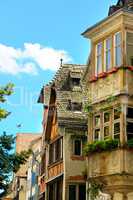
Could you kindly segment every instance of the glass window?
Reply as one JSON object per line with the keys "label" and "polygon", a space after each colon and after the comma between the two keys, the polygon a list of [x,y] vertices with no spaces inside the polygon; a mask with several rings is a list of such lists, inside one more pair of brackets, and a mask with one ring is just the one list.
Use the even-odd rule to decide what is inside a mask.
{"label": "glass window", "polygon": [[126,127],[127,131],[127,140],[133,139],[133,108],[132,107],[128,107],[127,110],[127,123]]}
{"label": "glass window", "polygon": [[105,112],[104,115],[104,139],[108,138],[109,137],[111,133],[109,132],[111,132],[110,129],[110,122],[111,114],[108,110],[108,112]]}
{"label": "glass window", "polygon": [[121,32],[119,32],[115,34],[115,66],[120,66],[122,63],[122,55],[121,42],[122,38],[121,40]]}
{"label": "glass window", "polygon": [[76,185],[69,185],[69,200],[76,200]]}
{"label": "glass window", "polygon": [[80,186],[79,184],[79,196],[78,200],[85,200],[86,198],[86,185],[85,184],[81,184]]}
{"label": "glass window", "polygon": [[75,138],[74,143],[74,155],[79,155],[79,157],[82,153],[82,144],[81,140],[77,139],[77,141]]}
{"label": "glass window", "polygon": [[113,128],[113,133],[114,139],[120,139],[120,115],[121,111],[120,113],[120,108],[115,108],[114,110],[114,114],[113,121],[114,119]]}
{"label": "glass window", "polygon": [[111,67],[111,46],[112,40],[113,39],[109,38],[105,41],[105,59],[106,67],[106,71],[108,71]]}
{"label": "glass window", "polygon": [[94,141],[96,141],[100,140],[100,129],[95,129],[94,136]]}
{"label": "glass window", "polygon": [[102,42],[100,43],[98,43],[96,47],[96,74],[98,74],[102,72],[102,50],[103,46]]}
{"label": "glass window", "polygon": [[96,127],[100,126],[100,115],[96,115],[98,116],[95,116],[95,125]]}

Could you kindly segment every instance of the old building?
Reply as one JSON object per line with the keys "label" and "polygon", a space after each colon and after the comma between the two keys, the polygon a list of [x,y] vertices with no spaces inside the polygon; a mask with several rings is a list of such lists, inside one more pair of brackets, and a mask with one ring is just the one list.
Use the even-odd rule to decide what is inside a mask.
{"label": "old building", "polygon": [[[88,151],[89,155],[88,158],[88,180],[94,182],[103,184],[103,192],[110,194],[113,199],[119,200],[133,199],[132,192],[133,194],[133,151],[132,153],[133,141],[133,0],[119,0],[116,5],[109,8],[109,16],[95,25],[87,29],[82,35],[91,41],[91,54],[89,60],[88,67],[85,74],[84,79],[86,82],[86,88],[88,88],[87,97],[88,95],[88,102],[89,118],[88,116],[89,126],[88,133],[89,137],[89,141],[92,145],[95,144],[95,152],[89,154],[90,149]],[[103,141],[104,147],[100,147],[101,143],[95,141]],[[113,143],[107,147],[108,142]]]}
{"label": "old building", "polygon": [[85,70],[86,66],[76,65],[63,65],[59,70],[55,76],[54,80],[49,84],[42,89],[39,99],[39,103],[40,102],[44,104],[44,116],[43,125],[44,129],[43,134],[43,143],[44,159],[43,168],[42,179],[45,183],[45,200],[86,200],[86,164],[85,159],[83,155],[83,147],[87,139],[87,124],[86,115],[83,114],[82,88],[81,80]]}
{"label": "old building", "polygon": [[[27,162],[26,164],[21,166],[18,172],[15,174],[14,175],[12,187],[13,193],[13,199],[20,200],[26,200],[27,186],[27,177],[28,167],[29,163]],[[39,138],[40,140],[41,134],[25,133],[18,133],[16,137],[16,152],[19,153],[24,150],[28,150],[28,149],[32,148],[33,144],[37,141],[37,145],[38,143]]]}

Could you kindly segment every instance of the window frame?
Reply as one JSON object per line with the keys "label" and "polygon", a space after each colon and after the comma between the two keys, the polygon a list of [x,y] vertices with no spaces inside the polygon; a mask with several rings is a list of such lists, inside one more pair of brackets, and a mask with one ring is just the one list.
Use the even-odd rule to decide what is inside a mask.
{"label": "window frame", "polygon": [[[104,42],[104,68],[105,72],[108,72],[112,67],[112,35],[111,35],[105,39]],[[110,64],[107,68],[107,54],[110,53]],[[107,49],[107,40],[109,40],[110,38],[110,48]]]}
{"label": "window frame", "polygon": [[[68,187],[68,199],[70,200],[70,195],[69,190],[70,186],[75,186],[75,195],[76,199],[73,200],[79,200],[79,188],[81,185],[85,186],[85,190],[86,188],[86,184],[85,183],[81,183],[77,184],[71,183],[73,184],[69,184]],[[86,198],[85,197],[85,199],[86,199]]]}
{"label": "window frame", "polygon": [[[83,154],[83,142],[81,138],[76,139],[78,138],[74,138],[73,141],[73,155],[76,156],[82,156]],[[76,140],[80,141],[80,155],[75,154],[75,141],[78,141]]]}
{"label": "window frame", "polygon": [[[107,110],[103,112],[103,136],[104,140],[109,138],[111,135],[111,122],[112,114],[111,110]],[[109,135],[107,136],[105,136],[104,131],[105,126],[106,127],[109,127]],[[104,121],[104,115],[107,113],[109,113],[109,121],[107,122]]]}
{"label": "window frame", "polygon": [[133,106],[129,106],[129,104],[126,108],[126,138],[128,142],[128,134],[131,135],[133,135],[133,133],[128,133],[127,130],[127,125],[128,123],[132,123],[133,125],[133,118],[128,118],[127,116],[128,108],[132,108],[133,110]]}
{"label": "window frame", "polygon": [[[103,50],[104,46],[103,41],[99,42],[98,42],[95,47],[95,54],[96,52],[95,56],[96,54],[95,59],[96,60],[95,67],[95,72],[96,76],[101,73],[102,73],[103,69],[102,70],[103,66]],[[102,59],[101,60],[101,65],[102,66],[98,67],[98,58]],[[98,51],[98,45],[100,45],[101,43],[101,51],[99,55]]]}
{"label": "window frame", "polygon": [[[113,129],[112,136],[113,134],[113,139],[115,139],[115,136],[119,135],[119,139],[120,141],[121,128],[121,113],[120,116],[118,119],[114,119],[115,114],[114,116],[115,113],[115,110],[119,107],[114,107],[113,110],[113,118],[112,116],[113,121],[112,126],[113,124]],[[119,123],[120,125],[120,132],[116,134],[114,132],[115,128],[114,130],[114,125],[116,124]]]}
{"label": "window frame", "polygon": [[[93,141],[99,141],[101,140],[101,116],[102,118],[101,113],[96,113],[98,114],[94,114],[93,123]],[[95,120],[97,116],[100,116],[100,124],[97,126],[96,127]],[[95,131],[100,129],[100,132],[97,140],[95,138]]]}
{"label": "window frame", "polygon": [[[122,64],[122,58],[123,58],[122,55],[122,33],[123,32],[119,31],[115,33],[114,33],[113,37],[114,49],[113,47],[114,53],[114,66],[116,67],[120,67]],[[116,50],[119,46],[120,48],[121,60],[120,61],[121,63],[119,64],[115,63],[117,62],[116,57]],[[120,35],[120,40],[121,38],[120,44],[116,45],[116,37],[119,33]]]}

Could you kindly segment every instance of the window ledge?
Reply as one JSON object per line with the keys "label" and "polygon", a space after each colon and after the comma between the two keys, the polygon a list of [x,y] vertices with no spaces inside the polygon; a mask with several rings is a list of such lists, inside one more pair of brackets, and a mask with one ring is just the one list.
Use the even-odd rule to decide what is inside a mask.
{"label": "window ledge", "polygon": [[72,155],[71,158],[73,160],[77,160],[84,161],[85,159],[85,157],[84,156]]}
{"label": "window ledge", "polygon": [[63,163],[63,159],[56,161],[55,162],[48,165],[48,168],[51,168],[59,164]]}
{"label": "window ledge", "polygon": [[115,73],[120,69],[127,69],[131,71],[133,71],[133,66],[122,66],[118,67],[114,67],[110,70],[107,72],[103,72],[99,74],[97,75],[99,76],[92,76],[92,78],[90,78],[89,82],[92,83],[92,82],[96,82],[98,79],[107,77],[109,75]]}

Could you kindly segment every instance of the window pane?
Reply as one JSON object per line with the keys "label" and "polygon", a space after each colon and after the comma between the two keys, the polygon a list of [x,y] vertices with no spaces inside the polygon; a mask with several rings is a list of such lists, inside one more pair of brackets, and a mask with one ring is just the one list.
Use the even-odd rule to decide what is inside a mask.
{"label": "window pane", "polygon": [[114,120],[121,118],[120,117],[120,113],[121,113],[119,109],[118,107],[118,109],[114,109]]}
{"label": "window pane", "polygon": [[120,123],[118,122],[119,123],[115,123],[114,126],[114,135],[120,133]]}
{"label": "window pane", "polygon": [[104,137],[108,137],[110,135],[110,131],[109,126],[105,126],[107,127],[104,127]]}
{"label": "window pane", "polygon": [[100,129],[96,129],[94,133],[94,140],[96,141],[100,139]]}
{"label": "window pane", "polygon": [[97,55],[101,55],[102,51],[102,43],[99,43],[97,46]]}
{"label": "window pane", "polygon": [[117,33],[116,35],[115,33],[115,64],[116,66],[120,66],[122,63],[122,58],[121,45],[121,33]]}
{"label": "window pane", "polygon": [[132,133],[133,135],[133,123],[129,122],[127,122],[127,133]]}
{"label": "window pane", "polygon": [[97,74],[98,74],[102,72],[102,43],[99,43],[97,46],[97,59],[96,64],[97,62],[97,68],[96,70]]}
{"label": "window pane", "polygon": [[79,196],[78,200],[85,200],[86,198],[86,185],[85,184],[83,185],[79,185]]}
{"label": "window pane", "polygon": [[122,63],[121,51],[121,47],[119,45],[117,48],[116,46],[115,53],[115,62],[116,66],[120,66]]}
{"label": "window pane", "polygon": [[127,118],[129,118],[133,119],[133,108],[128,107],[127,110]]}
{"label": "window pane", "polygon": [[111,38],[108,38],[106,41],[106,47],[105,51],[106,55],[106,70],[108,71],[111,67],[111,40],[112,42]]}
{"label": "window pane", "polygon": [[76,186],[74,185],[69,185],[69,200],[76,200]]}
{"label": "window pane", "polygon": [[116,33],[115,36],[115,46],[117,46],[121,44],[121,33],[119,32],[120,33]]}
{"label": "window pane", "polygon": [[110,113],[106,112],[108,113],[104,113],[104,123],[111,121],[110,120]]}
{"label": "window pane", "polygon": [[74,143],[74,155],[81,155],[81,140],[75,140]]}
{"label": "window pane", "polygon": [[96,127],[100,126],[100,115],[96,116],[95,117],[95,125]]}

